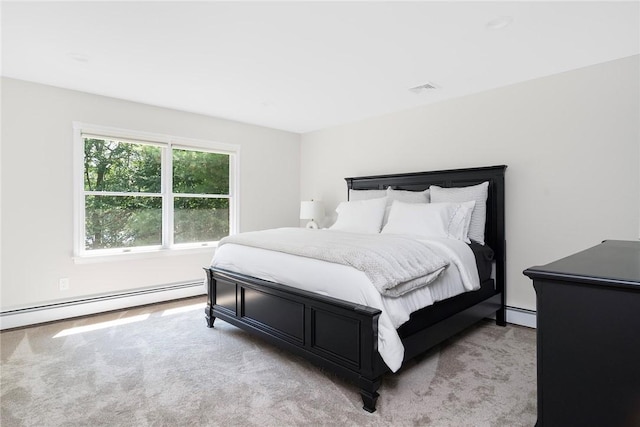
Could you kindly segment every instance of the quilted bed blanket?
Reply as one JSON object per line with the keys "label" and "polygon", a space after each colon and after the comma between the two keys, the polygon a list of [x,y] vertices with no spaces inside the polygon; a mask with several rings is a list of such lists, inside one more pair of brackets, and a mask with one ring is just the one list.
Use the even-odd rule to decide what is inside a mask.
{"label": "quilted bed blanket", "polygon": [[396,297],[429,284],[437,278],[449,264],[448,260],[437,254],[430,246],[428,241],[417,240],[408,236],[352,233],[330,230],[318,230],[298,228],[280,228],[268,230],[242,233],[226,237],[219,242],[219,246],[229,243],[271,250],[350,266],[363,272],[382,295],[390,297]]}

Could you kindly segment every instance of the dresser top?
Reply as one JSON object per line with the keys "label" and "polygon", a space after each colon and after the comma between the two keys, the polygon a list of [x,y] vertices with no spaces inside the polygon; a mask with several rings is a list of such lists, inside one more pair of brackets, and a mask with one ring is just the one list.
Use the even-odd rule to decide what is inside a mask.
{"label": "dresser top", "polygon": [[561,259],[543,266],[532,267],[524,271],[524,274],[533,279],[543,278],[603,285],[629,287],[640,290],[640,241],[608,240],[596,246]]}

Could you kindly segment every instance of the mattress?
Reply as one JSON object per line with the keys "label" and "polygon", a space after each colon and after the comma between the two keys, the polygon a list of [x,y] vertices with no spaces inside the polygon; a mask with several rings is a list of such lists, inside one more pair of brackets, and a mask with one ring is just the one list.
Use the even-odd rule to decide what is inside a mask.
{"label": "mattress", "polygon": [[476,265],[476,256],[468,245],[460,241],[449,239],[430,239],[429,241],[439,254],[452,261],[448,268],[430,285],[414,290],[399,297],[386,297],[381,295],[363,272],[352,267],[284,253],[234,244],[226,244],[217,249],[212,261],[212,267],[223,269],[355,303],[379,309],[383,312],[379,318],[378,343],[378,351],[389,368],[394,372],[399,369],[404,358],[404,347],[396,329],[407,321],[412,312],[467,291],[462,283],[462,274],[471,279],[474,289],[479,289],[480,282]]}

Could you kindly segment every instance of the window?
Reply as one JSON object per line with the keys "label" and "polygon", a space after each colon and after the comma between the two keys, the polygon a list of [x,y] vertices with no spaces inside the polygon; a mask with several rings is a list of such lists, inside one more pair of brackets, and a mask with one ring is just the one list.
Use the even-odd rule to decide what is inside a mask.
{"label": "window", "polygon": [[92,126],[74,123],[76,146],[76,256],[84,256],[157,251],[208,246],[237,230],[237,194],[235,190],[238,150],[236,146]]}

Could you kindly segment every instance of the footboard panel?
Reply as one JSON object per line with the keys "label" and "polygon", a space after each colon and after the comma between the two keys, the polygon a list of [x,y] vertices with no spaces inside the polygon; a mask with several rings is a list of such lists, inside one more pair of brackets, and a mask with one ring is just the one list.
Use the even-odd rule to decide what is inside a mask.
{"label": "footboard panel", "polygon": [[267,333],[275,335],[281,338],[301,345],[305,344],[304,330],[305,310],[305,304],[265,292],[238,286],[240,309],[237,314],[240,319]]}
{"label": "footboard panel", "polygon": [[219,318],[240,328],[258,335],[270,342],[302,356],[324,368],[356,381],[361,385],[363,397],[368,396],[365,400],[365,409],[373,412],[381,377],[388,369],[377,352],[378,332],[378,319],[381,313],[378,309],[351,303],[243,275],[214,268],[206,268],[208,280],[208,302],[205,311],[208,325],[212,328],[215,318]]}

